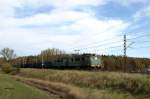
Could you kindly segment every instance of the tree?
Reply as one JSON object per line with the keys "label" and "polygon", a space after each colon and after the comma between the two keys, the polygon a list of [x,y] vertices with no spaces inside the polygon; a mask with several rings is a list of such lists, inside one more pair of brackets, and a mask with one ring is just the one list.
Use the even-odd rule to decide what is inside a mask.
{"label": "tree", "polygon": [[3,57],[5,61],[9,61],[15,58],[16,56],[16,54],[15,54],[13,49],[7,48],[5,48],[1,50],[0,53]]}
{"label": "tree", "polygon": [[47,61],[57,59],[57,57],[63,56],[65,53],[65,51],[58,49],[54,48],[50,49],[50,48],[42,51],[41,52],[40,56],[42,57],[43,55],[44,61]]}

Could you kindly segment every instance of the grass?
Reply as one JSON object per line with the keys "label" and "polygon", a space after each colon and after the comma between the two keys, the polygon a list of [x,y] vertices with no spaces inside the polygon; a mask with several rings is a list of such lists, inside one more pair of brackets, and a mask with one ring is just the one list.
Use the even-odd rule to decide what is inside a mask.
{"label": "grass", "polygon": [[[31,69],[22,69],[20,75],[25,77],[36,78],[45,80],[49,80],[51,82],[59,82],[64,84],[67,85],[76,86],[74,87],[81,88],[76,91],[84,90],[85,94],[90,97],[95,97],[98,99],[99,99],[100,96],[103,99],[142,99],[140,98],[149,99],[150,97],[150,77],[149,75],[135,74],[122,73],[110,72],[91,72],[85,71],[67,70],[49,70]],[[73,87],[72,90],[74,90]]]}
{"label": "grass", "polygon": [[37,87],[41,89],[46,89],[48,91],[52,92],[56,94],[58,94],[64,99],[139,99],[137,98],[141,99],[141,98],[134,96],[131,95],[127,93],[114,92],[109,90],[100,90],[88,88],[83,88],[68,84],[66,84],[58,82],[54,82],[50,81],[42,80],[31,78],[26,78],[22,77],[14,76],[14,79],[21,81],[33,86]]}
{"label": "grass", "polygon": [[24,84],[16,81],[14,80],[9,76],[4,74],[0,74],[0,99],[57,99],[57,97],[52,95],[51,96],[44,92],[39,90],[38,89]]}

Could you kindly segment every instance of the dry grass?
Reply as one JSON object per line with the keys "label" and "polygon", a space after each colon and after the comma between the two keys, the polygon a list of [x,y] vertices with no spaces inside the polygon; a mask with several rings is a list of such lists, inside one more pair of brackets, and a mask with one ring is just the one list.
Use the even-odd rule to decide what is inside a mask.
{"label": "dry grass", "polygon": [[81,89],[71,85],[65,85],[67,84],[53,82],[42,80],[30,78],[26,78],[14,76],[13,78],[15,78],[15,79],[31,85],[39,88],[46,91],[60,96],[61,98],[66,99],[87,99],[88,97]]}
{"label": "dry grass", "polygon": [[[87,88],[97,90],[108,90],[125,93],[130,94],[137,97],[141,96],[150,97],[150,77],[149,75],[133,74],[122,73],[110,72],[89,72],[85,71],[67,70],[49,70],[31,69],[24,69],[20,72],[22,76],[36,78],[43,79],[55,82],[60,82],[65,84],[69,84],[77,86],[81,88]],[[93,94],[95,94],[96,92]]]}
{"label": "dry grass", "polygon": [[103,90],[92,89],[86,88],[80,88],[76,86],[68,84],[61,83],[48,81],[36,79],[30,78],[25,78],[16,76],[14,77],[13,75],[13,79],[14,78],[17,80],[24,82],[28,84],[39,88],[40,89],[45,90],[49,92],[60,96],[60,98],[67,99],[139,99],[137,98],[126,93],[126,94],[119,93],[119,94],[115,92]]}

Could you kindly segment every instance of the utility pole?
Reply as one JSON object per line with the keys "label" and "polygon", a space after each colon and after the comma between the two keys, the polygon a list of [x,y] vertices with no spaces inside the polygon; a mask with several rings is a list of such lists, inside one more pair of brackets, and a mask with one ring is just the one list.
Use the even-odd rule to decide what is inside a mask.
{"label": "utility pole", "polygon": [[41,63],[42,66],[42,70],[44,67],[44,63],[43,54],[41,54],[42,58],[42,65]]}
{"label": "utility pole", "polygon": [[22,65],[24,69],[24,63],[25,65],[24,61],[24,57],[22,57]]}
{"label": "utility pole", "polygon": [[38,64],[37,65],[38,62],[37,57],[39,57],[35,55],[36,61],[36,67]]}
{"label": "utility pole", "polygon": [[27,62],[26,57],[25,55],[24,60],[24,66],[25,66]]}
{"label": "utility pole", "polygon": [[127,57],[126,52],[127,48],[126,43],[127,42],[126,35],[124,35],[124,67],[123,65],[124,72],[126,72],[127,64]]}

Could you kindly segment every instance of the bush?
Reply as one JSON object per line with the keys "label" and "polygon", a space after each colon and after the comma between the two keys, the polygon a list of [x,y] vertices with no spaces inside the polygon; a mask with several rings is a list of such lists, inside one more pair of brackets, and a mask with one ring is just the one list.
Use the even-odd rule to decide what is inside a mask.
{"label": "bush", "polygon": [[1,66],[1,70],[6,73],[16,74],[20,72],[20,68],[17,66],[13,66],[12,64],[8,63],[3,63]]}
{"label": "bush", "polygon": [[3,63],[1,67],[2,71],[6,73],[9,73],[13,71],[13,66],[11,64],[7,63]]}

